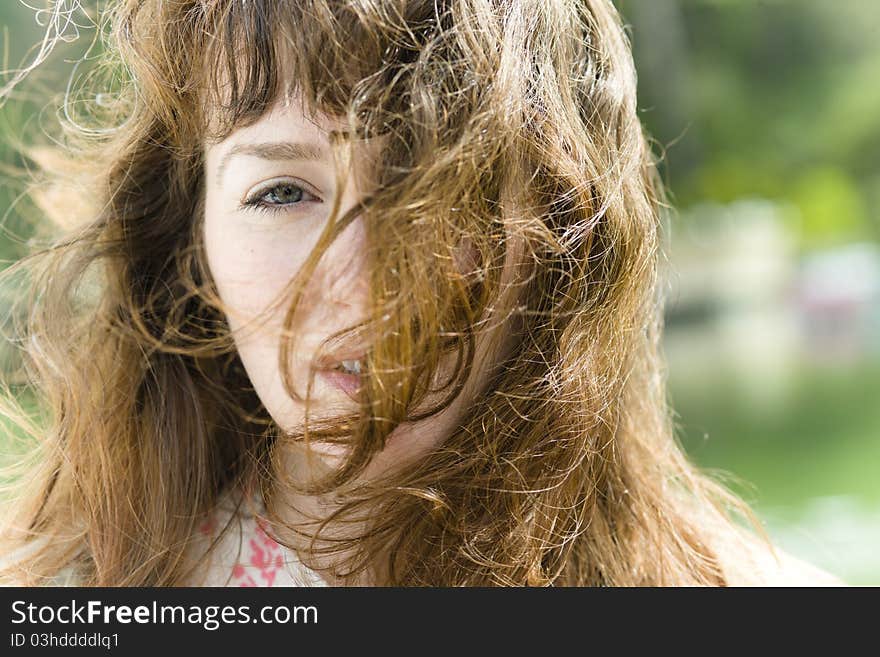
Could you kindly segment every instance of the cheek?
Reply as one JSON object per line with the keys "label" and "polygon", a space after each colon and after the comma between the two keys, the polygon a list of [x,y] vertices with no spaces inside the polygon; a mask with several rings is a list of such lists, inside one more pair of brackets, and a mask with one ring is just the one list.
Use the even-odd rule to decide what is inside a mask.
{"label": "cheek", "polygon": [[[267,227],[236,220],[232,215],[212,214],[210,202],[206,208],[203,231],[208,264],[240,357],[255,390],[269,413],[279,425],[293,428],[302,422],[302,402],[291,398],[283,385],[279,363],[280,342],[289,299],[281,296],[307,259],[317,241],[321,226],[289,224]],[[291,353],[292,381],[298,396],[306,394],[308,362],[318,344],[332,333],[363,319],[367,291],[362,284],[362,271],[355,256],[362,250],[363,230],[355,222],[331,247],[327,257],[323,259],[301,298],[292,329],[296,335],[295,347]],[[316,377],[311,391],[317,413],[331,412],[335,403],[349,401],[342,392],[329,390],[321,377]]]}
{"label": "cheek", "polygon": [[206,218],[205,240],[208,263],[220,297],[226,306],[231,325],[239,325],[253,319],[269,308],[295,273],[306,253],[300,255],[298,246],[266,231],[247,231],[230,229],[221,222]]}
{"label": "cheek", "polygon": [[206,209],[204,228],[205,250],[209,267],[240,357],[254,389],[273,419],[282,426],[297,422],[297,407],[283,388],[278,363],[280,334],[287,304],[281,303],[273,306],[309,252],[302,245],[303,240],[290,239],[264,227],[239,226],[230,218],[219,213],[211,214],[210,207]]}

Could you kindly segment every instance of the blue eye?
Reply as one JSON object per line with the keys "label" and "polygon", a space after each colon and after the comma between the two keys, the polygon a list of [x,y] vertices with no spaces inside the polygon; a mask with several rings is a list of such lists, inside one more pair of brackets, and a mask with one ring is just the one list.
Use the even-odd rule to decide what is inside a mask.
{"label": "blue eye", "polygon": [[241,208],[249,210],[275,212],[302,205],[310,199],[320,203],[319,199],[291,180],[287,180],[279,182],[275,182],[260,188],[242,203]]}

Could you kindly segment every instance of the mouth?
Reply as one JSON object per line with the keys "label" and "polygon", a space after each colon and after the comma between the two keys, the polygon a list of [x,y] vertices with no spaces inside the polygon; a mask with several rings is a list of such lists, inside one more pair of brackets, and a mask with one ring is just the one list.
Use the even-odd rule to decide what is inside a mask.
{"label": "mouth", "polygon": [[345,373],[357,376],[361,376],[362,363],[361,359],[346,359],[339,362],[337,366],[333,368],[336,371],[341,371]]}
{"label": "mouth", "polygon": [[316,362],[317,369],[324,371],[342,371],[351,374],[360,375],[366,354],[362,351],[357,352],[337,353],[324,356]]}
{"label": "mouth", "polygon": [[365,354],[359,354],[347,354],[343,355],[337,354],[327,356],[319,360],[317,364],[321,374],[327,382],[340,390],[356,401],[362,383],[361,376]]}

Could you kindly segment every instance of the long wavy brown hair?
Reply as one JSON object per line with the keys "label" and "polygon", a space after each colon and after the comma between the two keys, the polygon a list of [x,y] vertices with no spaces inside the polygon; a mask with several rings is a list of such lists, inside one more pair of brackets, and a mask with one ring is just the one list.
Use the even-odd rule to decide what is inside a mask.
{"label": "long wavy brown hair", "polygon": [[[395,585],[642,585],[725,584],[728,578],[714,545],[740,513],[754,521],[746,504],[688,461],[678,444],[660,347],[663,302],[662,195],[648,141],[636,113],[636,74],[622,21],[608,0],[251,0],[121,0],[100,8],[103,51],[67,97],[52,148],[29,146],[26,155],[39,167],[33,198],[54,222],[49,241],[2,273],[9,289],[20,275],[28,286],[16,296],[24,379],[38,412],[16,402],[23,394],[9,385],[1,403],[19,444],[4,473],[3,579],[31,584],[54,582],[65,571],[87,585],[175,585],[187,583],[198,563],[189,550],[199,522],[227,489],[258,487],[281,542],[294,534],[312,537],[311,548],[340,555],[335,570],[343,580]],[[286,326],[290,328],[302,287],[329,244],[357,216],[363,217],[368,243],[370,317],[345,335],[370,339],[359,412],[290,432],[275,426],[245,375],[205,260],[202,236],[204,143],[255,121],[293,88],[309,110],[344,121],[351,143],[382,143],[374,168],[376,187],[345,215],[335,210],[312,256],[288,288]],[[441,445],[376,480],[360,476],[396,426],[436,414],[460,393],[473,365],[474,340],[489,316],[509,319],[513,346]],[[283,469],[285,447],[305,441],[338,441],[348,446],[343,463],[319,481],[296,482]],[[302,494],[335,495],[334,513],[308,528],[284,521],[283,494],[296,487]],[[507,294],[499,273],[516,245],[521,267],[515,294]],[[455,363],[437,404],[425,409],[440,363]],[[473,268],[463,274],[453,254],[465,242],[474,250]],[[358,532],[320,534],[353,518]],[[282,365],[295,335],[284,336]]]}

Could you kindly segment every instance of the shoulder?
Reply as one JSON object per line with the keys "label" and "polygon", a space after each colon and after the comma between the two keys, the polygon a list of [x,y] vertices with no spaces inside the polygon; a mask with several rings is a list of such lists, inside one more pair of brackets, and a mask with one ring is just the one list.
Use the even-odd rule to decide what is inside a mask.
{"label": "shoulder", "polygon": [[731,525],[730,529],[716,531],[714,546],[724,572],[730,586],[778,586],[787,587],[846,586],[845,582],[833,575],[807,562],[793,556],[746,529]]}

